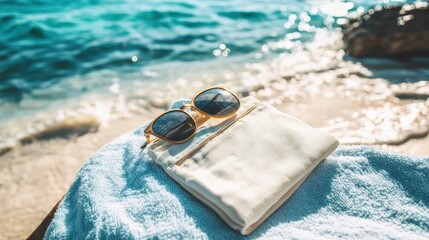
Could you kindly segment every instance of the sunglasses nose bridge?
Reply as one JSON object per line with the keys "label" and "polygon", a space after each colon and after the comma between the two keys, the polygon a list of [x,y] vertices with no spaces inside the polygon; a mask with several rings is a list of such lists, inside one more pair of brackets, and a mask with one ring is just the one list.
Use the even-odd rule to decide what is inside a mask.
{"label": "sunglasses nose bridge", "polygon": [[192,107],[191,104],[183,104],[180,108],[180,110],[184,111],[186,108],[191,108]]}

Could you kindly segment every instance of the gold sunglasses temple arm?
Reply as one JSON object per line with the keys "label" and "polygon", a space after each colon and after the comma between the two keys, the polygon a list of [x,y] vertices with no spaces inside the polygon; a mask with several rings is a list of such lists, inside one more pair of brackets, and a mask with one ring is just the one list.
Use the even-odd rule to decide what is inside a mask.
{"label": "gold sunglasses temple arm", "polygon": [[146,142],[139,148],[143,149],[148,143],[149,145],[151,138],[150,140],[151,125],[150,123],[149,127],[148,125],[144,131],[144,134],[146,138]]}
{"label": "gold sunglasses temple arm", "polygon": [[150,134],[149,133],[145,133],[146,141],[140,148],[143,149],[146,145],[150,143]]}

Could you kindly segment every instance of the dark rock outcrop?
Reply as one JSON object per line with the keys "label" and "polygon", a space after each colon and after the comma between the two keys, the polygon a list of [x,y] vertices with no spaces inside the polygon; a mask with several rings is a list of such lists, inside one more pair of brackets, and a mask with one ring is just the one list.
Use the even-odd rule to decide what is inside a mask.
{"label": "dark rock outcrop", "polygon": [[424,2],[414,4],[385,8],[379,6],[369,10],[367,13],[352,19],[343,27],[343,38],[346,48],[346,52],[352,56],[359,57],[379,57],[424,55],[429,56],[429,10],[428,3]]}

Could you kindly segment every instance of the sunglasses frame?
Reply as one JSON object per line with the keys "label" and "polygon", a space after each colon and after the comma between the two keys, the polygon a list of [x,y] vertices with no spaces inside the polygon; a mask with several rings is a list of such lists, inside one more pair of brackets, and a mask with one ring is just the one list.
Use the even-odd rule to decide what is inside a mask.
{"label": "sunglasses frame", "polygon": [[[211,87],[201,91],[193,97],[189,104],[184,104],[178,109],[173,109],[165,112],[157,116],[146,128],[144,132],[146,139],[146,144],[142,146],[142,148],[147,144],[151,143],[150,134],[158,138],[173,144],[178,144],[183,143],[187,141],[193,137],[196,133],[198,128],[196,119],[190,114],[184,110],[188,108],[204,118],[206,117],[219,118],[226,118],[236,114],[241,105],[240,99],[232,92],[221,85],[217,86]],[[187,115],[194,121],[195,125],[195,130],[190,136],[183,140],[177,141],[173,141],[160,136],[153,131],[152,127],[155,122],[162,116],[170,112],[174,112],[177,111],[182,112]],[[236,98],[238,102],[238,106],[237,110],[229,114],[222,116],[217,116],[206,113],[199,109],[194,105],[194,100],[199,96],[206,91],[210,90],[213,89],[221,89],[231,94]],[[156,141],[157,139],[153,140]]]}

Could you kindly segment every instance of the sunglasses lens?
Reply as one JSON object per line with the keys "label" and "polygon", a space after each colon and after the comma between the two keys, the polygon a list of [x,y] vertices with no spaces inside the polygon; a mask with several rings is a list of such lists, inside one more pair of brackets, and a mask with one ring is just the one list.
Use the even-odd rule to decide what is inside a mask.
{"label": "sunglasses lens", "polygon": [[215,88],[204,91],[195,97],[194,101],[194,105],[197,109],[210,115],[216,116],[220,117],[229,115],[237,111],[239,107],[239,100],[231,93],[221,88]]}
{"label": "sunglasses lens", "polygon": [[171,111],[164,114],[157,118],[152,125],[152,129],[153,133],[154,133],[160,137],[173,141],[181,141],[186,139],[190,137],[194,133],[196,129],[196,125],[194,120],[187,114],[182,111],[176,110],[178,111]]}

